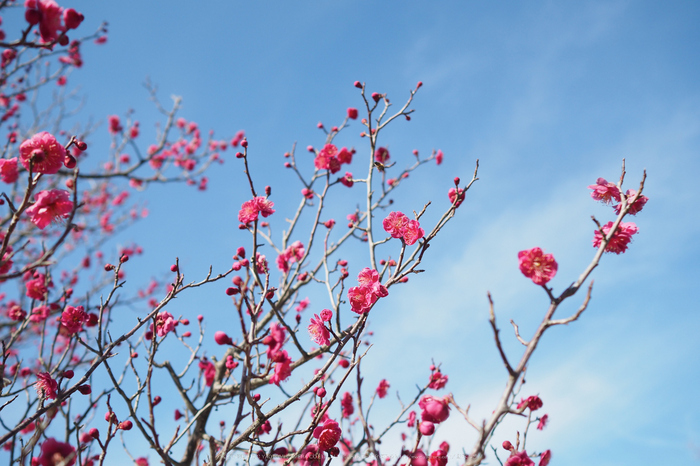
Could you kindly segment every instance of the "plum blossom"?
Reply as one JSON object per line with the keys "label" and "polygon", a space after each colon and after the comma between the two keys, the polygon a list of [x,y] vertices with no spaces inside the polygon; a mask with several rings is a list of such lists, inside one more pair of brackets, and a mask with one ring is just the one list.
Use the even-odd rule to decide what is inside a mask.
{"label": "plum blossom", "polygon": [[389,294],[387,288],[379,282],[379,273],[375,270],[368,268],[364,268],[358,275],[359,286],[355,287],[351,287],[348,291],[348,296],[351,306],[351,310],[359,314],[366,313],[370,310],[372,305],[381,297],[385,297]]}
{"label": "plum blossom", "polygon": [[609,182],[603,178],[598,178],[595,185],[588,185],[588,188],[593,190],[591,196],[594,200],[602,202],[605,204],[610,204],[614,200],[618,202],[621,200],[619,187],[613,183]]}
{"label": "plum blossom", "polygon": [[513,452],[506,462],[504,466],[534,466],[535,464],[529,457],[526,451],[519,452]]}
{"label": "plum blossom", "polygon": [[[76,461],[75,448],[69,444],[58,441],[53,438],[48,438],[41,444],[41,454],[37,459],[38,465],[43,466],[70,466],[74,465]],[[31,464],[34,464],[33,459]]]}
{"label": "plum blossom", "polygon": [[313,432],[314,438],[318,439],[318,445],[321,451],[328,451],[336,445],[340,439],[342,433],[338,421],[327,419],[324,424],[316,427]]}
{"label": "plum blossom", "polygon": [[273,322],[270,326],[269,331],[270,333],[263,339],[262,343],[268,346],[267,354],[268,358],[272,359],[274,355],[282,349],[283,344],[285,340],[285,328],[277,322]]}
{"label": "plum blossom", "polygon": [[525,399],[523,399],[518,403],[517,408],[519,410],[526,406],[532,411],[539,409],[543,406],[542,400],[537,396],[532,395]]}
{"label": "plum blossom", "polygon": [[438,449],[432,453],[429,458],[429,462],[431,466],[446,466],[448,461],[447,452],[443,451],[442,449]]}
{"label": "plum blossom", "polygon": [[439,165],[442,163],[444,156],[442,150],[438,150],[435,156],[436,164]]}
{"label": "plum blossom", "polygon": [[419,222],[416,220],[410,220],[406,229],[404,232],[403,238],[405,242],[408,246],[415,244],[416,241],[424,236],[425,232],[420,226]]}
{"label": "plum blossom", "polygon": [[26,296],[32,299],[40,300],[44,299],[48,292],[48,285],[51,285],[46,283],[46,276],[40,273],[36,273],[33,279],[26,282]]}
{"label": "plum blossom", "polygon": [[274,373],[270,379],[270,384],[275,384],[279,386],[280,382],[285,381],[291,374],[291,365],[292,361],[288,354],[286,350],[283,350],[278,352],[273,356],[272,360],[276,363],[274,369]]}
{"label": "plum blossom", "polygon": [[422,410],[421,415],[422,420],[436,423],[440,423],[446,420],[449,416],[450,409],[448,405],[448,397],[441,398],[437,398],[430,395],[424,395],[419,401],[419,406]]}
{"label": "plum blossom", "polygon": [[63,328],[71,335],[78,333],[83,329],[83,324],[88,320],[88,315],[84,310],[83,306],[74,307],[72,306],[66,306],[65,310],[62,312],[61,319],[62,328]]}
{"label": "plum blossom", "polygon": [[212,386],[216,376],[216,368],[214,364],[210,361],[204,358],[199,362],[198,366],[204,376],[206,385],[208,386]]}
{"label": "plum blossom", "polygon": [[407,422],[407,426],[410,427],[415,427],[416,422],[416,418],[417,416],[415,411],[411,411],[409,414]]}
{"label": "plum blossom", "polygon": [[[162,337],[166,336],[170,332],[174,329],[175,325],[175,321],[172,315],[168,311],[158,312],[156,319],[155,328],[155,332],[157,336]],[[154,330],[154,324],[151,324],[150,329],[152,333]]]}
{"label": "plum blossom", "polygon": [[384,147],[380,147],[375,150],[375,152],[374,157],[376,162],[385,163],[390,159],[390,157],[388,149]]}
{"label": "plum blossom", "polygon": [[289,271],[291,263],[300,262],[304,256],[305,252],[304,246],[301,241],[296,241],[290,245],[283,253],[278,256],[277,261],[278,268],[285,273]]}
{"label": "plum blossom", "polygon": [[[605,252],[612,252],[618,255],[625,252],[634,234],[638,233],[638,227],[632,222],[621,222],[619,226],[608,243],[605,248]],[[613,222],[609,222],[601,228],[603,232],[597,229],[594,233],[593,246],[598,249],[603,241],[603,233],[606,237],[613,226]]]}
{"label": "plum blossom", "polygon": [[341,400],[342,416],[344,418],[349,418],[354,412],[353,400],[352,396],[349,392],[345,392]]}
{"label": "plum blossom", "polygon": [[319,446],[315,444],[310,444],[305,447],[302,451],[299,456],[299,462],[300,466],[323,466],[325,461],[325,456],[324,452],[320,450]]}
{"label": "plum blossom", "polygon": [[[59,36],[59,32],[63,32],[66,28],[62,25],[63,10],[54,0],[25,0],[25,18],[29,23],[33,25],[38,23],[42,42],[46,43],[57,40]],[[71,27],[75,24],[71,22]]]}
{"label": "plum blossom", "polygon": [[548,414],[544,414],[539,420],[537,427],[538,430],[543,430],[546,425],[548,422]]}
{"label": "plum blossom", "polygon": [[40,397],[42,395],[48,399],[57,399],[58,383],[51,376],[48,372],[41,372],[37,374],[37,381],[35,384],[35,388]]}
{"label": "plum blossom", "polygon": [[555,276],[558,269],[558,265],[552,254],[544,254],[540,247],[536,247],[531,249],[518,252],[519,266],[520,270],[526,277],[531,279],[537,285],[544,285],[548,282]]}
{"label": "plum blossom", "polygon": [[268,217],[276,211],[272,208],[275,204],[265,197],[258,196],[242,204],[238,217],[240,222],[247,224],[259,219],[258,215],[260,214],[264,217]]}
{"label": "plum blossom", "polygon": [[376,390],[377,394],[380,399],[385,397],[387,395],[387,391],[390,386],[386,379],[382,379],[379,384]]}
{"label": "plum blossom", "polygon": [[547,449],[549,450],[544,451],[540,456],[539,466],[548,466],[551,460],[551,450]]}
{"label": "plum blossom", "polygon": [[437,390],[444,388],[448,380],[448,376],[442,374],[439,370],[432,373],[430,377],[430,381],[428,387],[432,389]]}
{"label": "plum blossom", "polygon": [[15,182],[18,178],[18,174],[17,157],[7,159],[0,159],[0,179],[4,182],[10,184]]}
{"label": "plum blossom", "polygon": [[[635,202],[630,205],[628,212],[631,215],[635,215],[643,209],[648,200],[648,196],[640,195]],[[628,202],[632,200],[637,194],[636,190],[630,189],[626,191],[626,197]],[[622,205],[621,203],[613,206],[615,213],[619,215],[621,210]]]}
{"label": "plum blossom", "polygon": [[408,217],[404,214],[400,212],[391,212],[383,221],[383,227],[386,232],[390,234],[392,238],[399,238],[403,237],[405,231],[408,225],[409,221]]}
{"label": "plum blossom", "polygon": [[451,204],[455,204],[455,208],[457,208],[463,203],[465,195],[464,189],[460,188],[453,188],[448,189],[448,197]]}
{"label": "plum blossom", "polygon": [[323,321],[316,313],[311,319],[311,324],[307,327],[312,340],[316,343],[320,345],[325,346],[330,344],[330,339],[329,341],[330,334],[328,330],[325,326]]}
{"label": "plum blossom", "polygon": [[65,148],[59,143],[54,136],[47,132],[41,132],[36,134],[29,139],[24,141],[19,148],[19,161],[28,171],[31,163],[33,173],[56,174],[63,165],[66,154]]}
{"label": "plum blossom", "polygon": [[43,229],[58,219],[69,217],[74,205],[70,199],[69,192],[62,190],[54,189],[39,192],[35,198],[35,203],[25,211],[30,217],[30,221],[35,224],[38,228]]}

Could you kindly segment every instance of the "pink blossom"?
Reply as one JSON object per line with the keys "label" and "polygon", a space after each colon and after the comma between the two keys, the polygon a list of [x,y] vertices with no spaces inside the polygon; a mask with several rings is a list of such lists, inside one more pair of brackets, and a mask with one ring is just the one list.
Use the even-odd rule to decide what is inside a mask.
{"label": "pink blossom", "polygon": [[321,320],[325,322],[329,322],[332,319],[333,313],[332,311],[328,309],[323,309],[320,314]]}
{"label": "pink blossom", "polygon": [[593,190],[590,196],[595,200],[600,201],[606,204],[610,204],[613,199],[618,202],[621,200],[619,188],[613,183],[609,182],[603,178],[598,178],[595,185],[588,185],[588,188]]}
{"label": "pink blossom", "polygon": [[68,8],[63,13],[63,17],[66,29],[76,29],[81,23],[84,19],[84,15],[83,15],[72,8]]}
{"label": "pink blossom", "polygon": [[[616,254],[624,253],[627,249],[628,245],[631,241],[633,235],[639,232],[635,223],[622,221],[605,248],[605,252],[612,252]],[[603,234],[597,229],[594,233],[593,247],[599,248],[603,241],[603,235],[607,236],[613,225],[613,222],[609,222],[602,227],[603,233]]]}
{"label": "pink blossom", "polygon": [[436,163],[438,165],[439,165],[443,162],[443,158],[444,156],[442,150],[438,150],[435,157]]}
{"label": "pink blossom", "polygon": [[149,466],[149,463],[147,458],[143,457],[140,457],[135,460],[135,462],[136,466]]}
{"label": "pink blossom", "polygon": [[409,414],[407,422],[407,426],[410,427],[414,427],[416,423],[416,418],[417,416],[415,411],[411,411]]}
{"label": "pink blossom", "polygon": [[53,438],[48,438],[41,444],[41,454],[38,458],[38,464],[42,466],[70,466],[74,465],[76,461],[75,448],[69,444],[58,441]]}
{"label": "pink blossom", "polygon": [[48,293],[48,289],[46,281],[46,276],[43,274],[37,273],[33,279],[26,282],[26,296],[32,299],[40,300],[44,300]]}
{"label": "pink blossom", "polygon": [[214,364],[208,360],[204,359],[199,361],[198,365],[203,374],[205,378],[205,382],[207,386],[212,386],[216,376],[216,368]]}
{"label": "pink blossom", "polygon": [[4,182],[10,184],[15,182],[18,178],[18,173],[17,158],[15,157],[10,159],[0,159],[0,178]]}
{"label": "pink blossom", "polygon": [[263,274],[267,272],[268,270],[268,263],[266,259],[266,256],[257,252],[256,253],[256,269],[258,273]]}
{"label": "pink blossom", "polygon": [[320,345],[325,346],[330,344],[330,339],[329,341],[330,334],[328,330],[325,326],[323,320],[319,316],[315,314],[311,319],[311,324],[307,327],[312,340],[316,343]]}
{"label": "pink blossom", "polygon": [[340,149],[340,150],[337,154],[337,159],[340,164],[350,164],[352,161],[352,157],[355,152],[355,149],[349,150],[345,147],[344,147]]}
{"label": "pink blossom", "polygon": [[351,306],[351,310],[356,313],[361,314],[369,312],[374,301],[373,299],[373,295],[370,289],[366,287],[358,286],[360,287],[352,287],[348,289],[348,298]]}
{"label": "pink blossom", "polygon": [[423,421],[429,421],[435,423],[440,423],[446,420],[449,416],[450,409],[448,405],[448,397],[440,398],[436,398],[430,395],[424,395],[419,401],[419,406],[422,410],[421,417]]}
{"label": "pink blossom", "polygon": [[318,439],[318,445],[321,451],[328,451],[336,445],[340,439],[342,433],[338,421],[327,419],[324,424],[316,427],[313,432],[314,438]]}
{"label": "pink blossom", "polygon": [[31,163],[33,173],[56,174],[63,165],[66,154],[65,148],[59,143],[54,136],[47,132],[41,132],[36,134],[29,139],[24,141],[19,148],[19,161],[28,171]]}
{"label": "pink blossom", "polygon": [[25,18],[29,23],[33,25],[38,23],[42,42],[46,43],[54,41],[58,39],[59,33],[66,29],[62,24],[62,19],[63,9],[52,0],[26,0],[25,5],[26,9],[25,14]]}
{"label": "pink blossom", "polygon": [[385,397],[387,395],[387,391],[390,386],[386,379],[382,379],[379,384],[376,390],[377,394],[380,399]]}
{"label": "pink blossom", "polygon": [[285,349],[276,353],[272,359],[276,363],[274,369],[274,373],[270,379],[270,384],[275,384],[279,386],[280,382],[286,380],[291,374],[291,365],[292,361]]}
{"label": "pink blossom", "polygon": [[345,176],[344,176],[339,179],[342,184],[347,187],[352,187],[354,183],[352,176],[352,173],[348,172],[346,172]]}
{"label": "pink blossom", "polygon": [[70,199],[69,192],[62,190],[55,189],[39,192],[35,197],[35,203],[25,211],[30,217],[30,221],[35,224],[38,228],[42,229],[59,219],[68,217],[73,209],[74,204]]}
{"label": "pink blossom", "polygon": [[413,245],[417,241],[424,236],[424,231],[417,220],[410,220],[403,235],[403,238],[407,246]]}
{"label": "pink blossom", "polygon": [[543,430],[546,425],[548,422],[548,414],[544,414],[540,419],[537,428],[539,430]]}
{"label": "pink blossom", "polygon": [[543,406],[542,400],[537,396],[530,396],[525,399],[521,399],[520,403],[518,403],[517,408],[519,410],[525,406],[532,411],[539,409]]}
{"label": "pink blossom", "polygon": [[519,452],[513,452],[506,462],[504,466],[534,466],[535,464],[529,457],[526,451]]}
{"label": "pink blossom", "polygon": [[262,343],[268,346],[267,354],[268,358],[272,359],[275,354],[280,351],[283,345],[285,338],[285,328],[277,322],[273,322],[270,326],[270,333],[263,339]]}
{"label": "pink blossom", "polygon": [[[168,311],[158,312],[156,319],[155,330],[156,335],[160,337],[164,337],[168,333],[174,329],[175,325],[175,321],[172,315]],[[154,330],[154,326],[152,323],[150,327],[151,332],[155,331]]]}
{"label": "pink blossom", "polygon": [[548,466],[552,455],[550,450],[549,449],[545,451],[540,455],[540,459],[539,466]]}
{"label": "pink blossom", "polygon": [[417,449],[411,456],[411,460],[410,462],[411,466],[427,466],[428,464],[427,458],[425,454],[421,449]]}
{"label": "pink blossom", "polygon": [[247,224],[257,220],[260,213],[263,217],[267,217],[276,211],[272,208],[275,204],[266,198],[261,196],[258,196],[242,204],[238,217],[240,222]]}
{"label": "pink blossom", "polygon": [[464,200],[464,190],[461,188],[453,188],[448,189],[448,197],[451,204],[455,204],[455,208],[460,206]]}
{"label": "pink blossom", "polygon": [[409,223],[408,217],[404,214],[400,212],[391,212],[383,221],[383,226],[384,230],[388,233],[394,238],[401,238],[404,234]]}
{"label": "pink blossom", "polygon": [[349,392],[345,392],[341,400],[342,416],[344,418],[349,418],[354,412],[353,400],[352,396]]}
{"label": "pink blossom", "polygon": [[325,461],[325,454],[320,449],[318,445],[314,444],[310,444],[305,447],[302,451],[299,456],[299,466],[323,466]]}
{"label": "pink blossom", "polygon": [[74,307],[72,306],[66,306],[65,310],[62,312],[61,319],[62,328],[64,328],[70,335],[78,333],[83,329],[83,324],[88,320],[88,315],[84,310],[83,306]]}
{"label": "pink blossom", "polygon": [[355,108],[348,108],[347,111],[348,118],[355,120],[358,116],[358,110]]}
{"label": "pink blossom", "polygon": [[317,170],[328,169],[331,173],[335,173],[340,170],[340,163],[337,158],[338,150],[336,146],[332,144],[326,144],[319,152],[314,161],[314,164]]}
{"label": "pink blossom", "polygon": [[428,387],[432,389],[437,390],[444,388],[448,380],[448,376],[442,374],[439,370],[432,373],[430,378],[430,382]]}
{"label": "pink blossom", "polygon": [[[640,195],[634,203],[629,206],[628,214],[635,215],[642,210],[644,206],[648,200],[648,196]],[[629,203],[637,194],[636,190],[630,189],[626,191],[626,198]],[[614,206],[613,207],[617,215],[619,215],[621,210],[622,205],[621,203]]]}
{"label": "pink blossom", "polygon": [[375,151],[374,155],[375,161],[382,163],[386,163],[390,158],[389,152],[387,148],[383,147],[378,147]]}
{"label": "pink blossom", "polygon": [[431,466],[446,466],[448,461],[447,452],[443,451],[442,449],[438,449],[431,454],[429,458],[429,462]]}
{"label": "pink blossom", "polygon": [[518,253],[519,265],[520,270],[526,277],[531,279],[537,285],[544,285],[548,282],[555,276],[558,269],[558,265],[552,254],[544,254],[540,247],[536,247],[529,250],[523,250]]}
{"label": "pink blossom", "polygon": [[41,372],[37,374],[37,381],[35,384],[35,388],[39,396],[43,396],[48,399],[56,399],[57,397],[58,384],[51,376],[48,372]]}

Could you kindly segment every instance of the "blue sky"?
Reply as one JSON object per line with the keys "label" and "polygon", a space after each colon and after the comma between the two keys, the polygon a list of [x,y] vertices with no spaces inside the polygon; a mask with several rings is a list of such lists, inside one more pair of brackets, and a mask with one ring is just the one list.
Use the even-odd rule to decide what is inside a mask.
{"label": "blue sky", "polygon": [[[618,180],[622,157],[627,162],[627,187],[635,188],[646,168],[648,204],[635,221],[641,229],[626,255],[606,255],[594,277],[593,301],[578,323],[548,331],[530,366],[524,395],[539,393],[550,416],[550,427],[529,437],[533,450],[553,449],[554,465],[689,464],[700,461],[700,410],[696,402],[700,380],[700,318],[697,295],[700,221],[697,205],[700,164],[700,5],[691,1],[517,2],[367,2],[207,2],[203,8],[184,1],[64,1],[60,4],[85,13],[84,32],[96,28],[103,19],[110,23],[108,44],[83,47],[85,66],[70,76],[68,86],[79,86],[88,97],[85,113],[101,119],[133,109],[141,124],[143,146],[152,141],[156,115],[141,84],[147,76],[159,87],[162,100],[175,93],[185,99],[181,115],[227,139],[243,128],[251,144],[252,169],[260,185],[271,184],[279,213],[300,188],[284,169],[282,154],[292,147],[323,144],[316,123],[339,124],[348,106],[361,107],[354,80],[366,81],[369,91],[386,92],[398,106],[419,80],[425,83],[415,99],[413,121],[393,124],[382,142],[401,165],[415,148],[425,155],[433,148],[445,151],[445,162],[416,174],[396,199],[397,209],[418,210],[430,199],[436,207],[429,218],[447,207],[446,193],[454,176],[470,177],[476,158],[481,159],[480,177],[455,219],[434,242],[424,263],[427,273],[394,292],[370,317],[376,336],[364,374],[370,387],[384,377],[406,397],[426,378],[432,356],[451,378],[447,388],[478,417],[491,413],[506,379],[488,328],[486,290],[492,292],[507,351],[514,360],[520,350],[507,325],[513,317],[526,335],[532,331],[546,309],[546,296],[517,270],[517,251],[539,245],[556,256],[560,270],[551,285],[559,292],[575,279],[593,257],[591,214],[603,222],[612,219],[608,209],[593,202],[586,187],[599,177]],[[247,196],[242,171],[229,150],[227,163],[210,174],[209,191],[158,186],[148,192],[150,218],[130,230],[125,238],[137,238],[147,253],[134,263],[133,281],[163,274],[178,255],[191,280],[203,276],[210,263],[224,271],[236,247],[247,239],[237,231],[236,211]],[[219,289],[182,299],[180,313],[225,315]],[[472,431],[454,415],[436,434],[456,447],[471,447]],[[367,151],[356,124],[341,136],[340,144]],[[105,125],[90,141],[92,158],[109,147]],[[505,423],[494,437],[497,443],[514,437],[521,424]],[[562,309],[562,316],[574,311],[582,298],[578,296]],[[388,401],[374,413],[391,413],[397,408]]]}

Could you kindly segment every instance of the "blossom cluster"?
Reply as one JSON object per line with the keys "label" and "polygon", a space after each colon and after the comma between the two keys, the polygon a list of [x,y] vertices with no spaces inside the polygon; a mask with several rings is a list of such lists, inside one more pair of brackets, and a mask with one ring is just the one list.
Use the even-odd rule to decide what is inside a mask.
{"label": "blossom cluster", "polygon": [[348,297],[352,311],[359,314],[368,313],[372,307],[380,297],[384,297],[388,296],[388,291],[386,287],[379,282],[379,273],[375,270],[368,268],[364,268],[358,275],[358,286],[352,287],[348,290]]}
{"label": "blossom cluster", "polygon": [[354,149],[349,150],[345,147],[338,150],[337,146],[329,143],[324,146],[317,154],[314,160],[314,165],[317,170],[328,170],[332,174],[339,172],[343,164],[350,164],[352,161],[352,157],[355,152]]}
{"label": "blossom cluster", "polygon": [[[587,187],[592,190],[591,195],[593,199],[609,205],[614,201],[619,203],[612,206],[615,212],[618,216],[622,208],[622,194],[620,189],[617,185],[602,178],[598,178],[595,184]],[[608,242],[605,248],[605,252],[612,252],[618,255],[625,252],[634,234],[638,233],[638,228],[633,222],[621,222]],[[641,211],[648,201],[648,197],[638,194],[636,190],[628,189],[624,195],[625,201],[629,204],[636,196],[636,200],[627,206],[629,215],[635,215]],[[613,222],[609,222],[600,229],[594,232],[593,246],[598,249],[613,227]]]}
{"label": "blossom cluster", "polygon": [[402,238],[405,243],[410,246],[423,237],[425,233],[417,220],[409,220],[407,216],[401,212],[391,212],[383,221],[383,229],[394,238]]}
{"label": "blossom cluster", "polygon": [[265,197],[259,196],[243,203],[239,212],[238,217],[239,221],[245,225],[258,220],[259,214],[266,218],[271,215],[276,211],[272,208],[275,204]]}
{"label": "blossom cluster", "polygon": [[284,250],[277,258],[277,263],[278,267],[282,272],[287,273],[290,269],[290,264],[296,262],[300,262],[304,256],[305,252],[304,246],[301,241],[296,241]]}

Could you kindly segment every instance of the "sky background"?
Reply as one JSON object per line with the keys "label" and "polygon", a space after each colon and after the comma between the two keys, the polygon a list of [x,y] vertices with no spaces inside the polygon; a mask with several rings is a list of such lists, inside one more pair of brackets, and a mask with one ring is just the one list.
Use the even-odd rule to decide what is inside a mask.
{"label": "sky background", "polygon": [[[380,140],[400,167],[411,163],[411,150],[443,149],[445,162],[415,173],[394,197],[397,210],[418,210],[429,200],[433,202],[427,223],[449,207],[446,193],[456,175],[468,180],[480,159],[479,179],[452,221],[433,243],[422,266],[428,271],[392,293],[372,311],[373,346],[363,371],[369,388],[385,377],[407,399],[427,379],[432,358],[450,378],[447,388],[477,419],[491,414],[507,378],[488,327],[487,289],[492,293],[503,341],[511,360],[518,360],[521,350],[507,322],[514,319],[527,339],[546,311],[546,295],[518,272],[517,251],[538,246],[555,255],[560,269],[551,284],[558,293],[575,280],[594,256],[592,215],[607,223],[612,210],[592,201],[587,187],[599,177],[617,181],[623,157],[627,165],[627,188],[636,188],[645,168],[648,174],[645,194],[651,199],[635,220],[640,230],[625,255],[605,255],[594,275],[593,301],[577,323],[548,330],[531,363],[523,395],[539,394],[551,421],[545,430],[528,435],[528,451],[553,450],[553,465],[700,464],[700,351],[698,298],[700,134],[700,4],[691,1],[517,2],[418,1],[240,2],[131,1],[109,2],[65,0],[60,4],[85,13],[84,33],[109,21],[108,44],[83,46],[84,67],[69,77],[68,86],[79,86],[88,99],[84,113],[98,120],[133,109],[141,124],[143,148],[153,141],[157,116],[142,85],[146,77],[158,85],[163,103],[173,94],[184,97],[181,115],[226,140],[243,128],[249,140],[253,175],[259,186],[270,185],[279,215],[294,204],[301,186],[283,167],[283,154],[293,146],[322,145],[324,138],[315,124],[339,125],[348,107],[362,107],[355,80],[366,81],[368,92],[387,93],[397,108],[419,80],[425,82],[414,100],[412,121],[396,121]],[[146,252],[128,271],[135,286],[152,276],[161,276],[178,255],[188,279],[203,278],[210,264],[226,271],[236,247],[249,242],[238,230],[237,211],[249,195],[240,166],[229,149],[226,163],[210,172],[207,192],[163,185],[146,191],[151,216],[128,231],[122,240],[136,239]],[[182,298],[178,312],[188,317],[229,315],[220,287]],[[455,411],[435,437],[470,450],[474,434]],[[357,121],[337,141],[366,155],[367,143]],[[90,140],[92,159],[109,149],[105,124]],[[495,444],[514,439],[522,423],[506,422],[496,431]],[[397,411],[396,400],[376,406],[375,426]],[[562,306],[560,318],[574,312],[583,298],[578,295]],[[352,261],[351,276],[367,265],[364,255]],[[312,158],[300,150],[297,157],[310,165]],[[326,306],[312,301],[313,313]]]}

